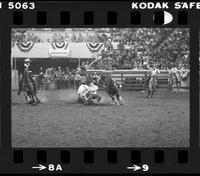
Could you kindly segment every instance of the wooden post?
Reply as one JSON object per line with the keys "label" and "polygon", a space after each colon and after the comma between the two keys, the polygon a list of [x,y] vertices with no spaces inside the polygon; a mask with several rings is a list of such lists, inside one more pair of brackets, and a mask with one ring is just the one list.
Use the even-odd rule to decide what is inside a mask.
{"label": "wooden post", "polygon": [[123,73],[121,73],[121,86],[123,83]]}
{"label": "wooden post", "polygon": [[80,57],[79,55],[78,62],[78,67],[80,70]]}
{"label": "wooden post", "polygon": [[16,58],[14,58],[14,70],[17,70],[16,62]]}

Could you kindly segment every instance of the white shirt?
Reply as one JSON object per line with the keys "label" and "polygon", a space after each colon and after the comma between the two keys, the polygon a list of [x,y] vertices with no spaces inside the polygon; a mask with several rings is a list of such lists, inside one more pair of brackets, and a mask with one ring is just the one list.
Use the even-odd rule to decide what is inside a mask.
{"label": "white shirt", "polygon": [[83,85],[83,83],[79,88],[77,92],[77,93],[79,97],[87,99],[86,95],[90,90],[90,89],[87,85]]}
{"label": "white shirt", "polygon": [[98,90],[98,86],[97,86],[93,84],[91,85],[90,86],[90,93],[94,95],[96,95]]}
{"label": "white shirt", "polygon": [[175,67],[174,66],[171,70],[172,72],[177,73],[178,71],[179,70]]}
{"label": "white shirt", "polygon": [[154,70],[152,70],[151,73],[152,76],[157,76],[158,73],[160,73],[160,70],[156,69]]}

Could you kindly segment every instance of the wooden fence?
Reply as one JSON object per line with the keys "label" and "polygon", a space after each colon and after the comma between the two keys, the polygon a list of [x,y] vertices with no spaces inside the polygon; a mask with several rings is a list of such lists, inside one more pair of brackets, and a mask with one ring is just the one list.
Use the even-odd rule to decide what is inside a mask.
{"label": "wooden fence", "polygon": [[[144,79],[145,77],[145,73],[151,72],[148,70],[87,70],[87,74],[92,74],[96,72],[98,74],[111,75],[112,79],[116,80],[118,83],[122,85],[123,90],[143,90],[145,81]],[[164,70],[160,70],[160,74],[159,72],[158,77],[159,88],[163,89],[164,88],[168,89],[169,88],[168,83],[168,75],[169,75],[168,71]],[[189,88],[189,79],[185,80],[187,81],[181,81],[181,88]],[[187,72],[190,70],[183,70],[183,72]]]}
{"label": "wooden fence", "polygon": [[[104,70],[89,70],[88,69],[87,74],[92,74],[95,72],[98,74],[111,75],[112,78],[122,85],[123,90],[143,90],[145,81],[144,79],[146,71],[147,72],[149,72],[149,70],[108,70],[110,71]],[[161,70],[159,75],[158,73],[158,76],[159,88],[167,88],[168,90],[168,71],[164,70]],[[16,70],[12,70],[12,89],[18,89],[18,71]],[[190,79],[185,80],[187,81],[181,81],[181,88],[189,88],[189,85]],[[189,70],[185,70],[183,71],[187,71]]]}

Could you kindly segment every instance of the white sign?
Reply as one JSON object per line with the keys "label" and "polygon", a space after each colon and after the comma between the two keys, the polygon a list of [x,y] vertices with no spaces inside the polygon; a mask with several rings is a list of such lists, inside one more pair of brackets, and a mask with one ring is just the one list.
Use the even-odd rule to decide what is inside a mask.
{"label": "white sign", "polygon": [[64,49],[66,50],[62,49],[55,49],[57,50],[53,49],[49,49],[49,56],[52,58],[70,58],[71,57],[71,53],[70,49]]}

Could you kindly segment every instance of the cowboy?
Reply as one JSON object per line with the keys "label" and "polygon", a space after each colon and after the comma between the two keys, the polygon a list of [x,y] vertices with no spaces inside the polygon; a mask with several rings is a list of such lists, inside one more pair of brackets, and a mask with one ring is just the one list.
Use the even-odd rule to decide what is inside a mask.
{"label": "cowboy", "polygon": [[[151,72],[145,72],[145,83],[144,87],[147,88],[148,83],[151,77]],[[147,70],[151,70],[152,69],[145,61],[144,66]]]}
{"label": "cowboy", "polygon": [[178,70],[175,64],[173,64],[171,71],[176,74],[177,77],[178,71]]}
{"label": "cowboy", "polygon": [[153,68],[151,72],[151,76],[156,76],[157,78],[157,74],[160,73],[160,70],[156,68],[156,63],[155,65],[154,63]]}
{"label": "cowboy", "polygon": [[30,69],[31,60],[28,58],[26,59],[25,60],[25,65],[24,63],[25,69],[25,71],[26,69],[29,74],[30,78],[30,79],[33,85],[35,93],[36,92],[37,93],[38,92],[36,86],[35,81],[33,79],[32,75],[32,71]]}
{"label": "cowboy", "polygon": [[178,79],[178,77],[179,71],[176,65],[177,64],[173,64],[171,71],[177,76]]}
{"label": "cowboy", "polygon": [[77,96],[78,94],[79,100],[80,100],[86,103],[88,103],[88,99],[89,101],[88,97],[90,90],[89,86],[86,85],[86,76],[85,75],[81,75],[81,84],[78,89],[77,92]]}
{"label": "cowboy", "polygon": [[79,98],[79,100],[86,102],[88,102],[88,94],[90,90],[90,88],[85,84],[81,84],[77,91],[77,94]]}
{"label": "cowboy", "polygon": [[157,76],[159,72],[160,74],[160,69],[159,71],[156,67],[156,64],[154,64],[153,67],[149,67],[151,72],[148,74],[147,75],[147,79],[145,81],[145,89],[149,83],[150,78],[153,76],[157,77],[156,78],[156,83],[158,88],[159,84],[158,86],[158,81]]}
{"label": "cowboy", "polygon": [[99,80],[101,79],[100,76],[99,77],[95,71],[92,77],[92,81],[93,80],[95,84],[98,84]]}
{"label": "cowboy", "polygon": [[158,73],[160,73],[160,72],[159,68],[158,70],[156,64],[153,65],[153,70],[151,72],[151,77],[155,76],[156,79],[156,83],[157,87],[156,85],[157,89],[159,87],[158,80],[157,75],[158,77]]}
{"label": "cowboy", "polygon": [[31,61],[29,58],[26,58],[24,61],[24,67],[27,69],[29,69]]}
{"label": "cowboy", "polygon": [[43,67],[40,67],[40,72],[38,78],[38,89],[42,89],[41,88],[43,84],[43,80],[45,77],[44,76]]}
{"label": "cowboy", "polygon": [[[31,75],[32,71],[30,70],[30,66],[31,60],[28,58],[24,60],[23,75],[25,76],[22,76],[22,79],[19,85],[20,91],[21,89],[24,81],[25,82],[26,82],[25,77],[27,76],[29,76],[30,79],[33,85],[34,89],[34,90],[37,94],[37,91],[35,83],[32,76]],[[20,92],[18,92],[18,95],[20,95]],[[24,75],[26,74],[26,76]]]}
{"label": "cowboy", "polygon": [[176,77],[178,82],[182,81],[179,79],[181,79],[180,76],[181,73],[180,72],[177,68],[175,64],[174,63],[171,69],[171,73],[173,73]]}
{"label": "cowboy", "polygon": [[76,86],[77,90],[78,89],[81,83],[81,76],[77,70],[76,73],[74,77],[75,82]]}
{"label": "cowboy", "polygon": [[86,82],[87,78],[86,78],[85,74],[80,74],[81,78],[81,80],[80,78],[81,82],[80,80],[81,84],[86,84]]}
{"label": "cowboy", "polygon": [[89,97],[90,95],[91,99],[97,99],[98,103],[101,99],[101,97],[97,94],[98,88],[99,87],[95,85],[93,80],[90,84],[89,89],[90,87],[89,93]]}

